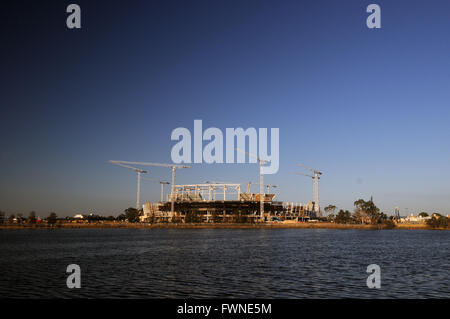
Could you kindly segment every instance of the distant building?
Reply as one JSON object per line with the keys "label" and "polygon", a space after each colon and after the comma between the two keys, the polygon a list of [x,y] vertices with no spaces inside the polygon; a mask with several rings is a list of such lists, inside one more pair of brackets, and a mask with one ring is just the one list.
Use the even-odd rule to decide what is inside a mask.
{"label": "distant building", "polygon": [[432,218],[429,216],[425,217],[419,216],[414,216],[412,213],[411,215],[406,217],[400,218],[400,222],[403,223],[412,223],[421,224]]}
{"label": "distant building", "polygon": [[81,214],[76,214],[74,217],[74,219],[84,219],[85,217]]}

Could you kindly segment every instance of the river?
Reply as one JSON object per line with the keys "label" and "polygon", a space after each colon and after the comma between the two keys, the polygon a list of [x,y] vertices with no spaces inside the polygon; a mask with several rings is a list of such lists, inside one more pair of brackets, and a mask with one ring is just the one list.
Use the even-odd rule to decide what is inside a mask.
{"label": "river", "polygon": [[[18,230],[0,230],[0,297],[49,298],[232,298],[450,298],[450,232],[425,230],[373,230],[297,229],[56,229]],[[66,267],[70,264],[78,264],[81,270],[81,289],[69,289],[66,285]],[[365,282],[369,275],[366,270],[369,264],[378,264],[381,270],[381,289],[369,289]]]}

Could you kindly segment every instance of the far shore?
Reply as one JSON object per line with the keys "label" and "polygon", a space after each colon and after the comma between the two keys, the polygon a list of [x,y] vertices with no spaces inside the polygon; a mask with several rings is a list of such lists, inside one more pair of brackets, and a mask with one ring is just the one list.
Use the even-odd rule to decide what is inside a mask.
{"label": "far shore", "polygon": [[[54,225],[42,224],[8,224],[0,225],[0,229],[82,229],[127,228],[144,229],[142,228],[173,229],[297,229],[358,229],[369,230],[392,229],[415,230],[435,230],[436,228],[432,228],[424,224],[398,224],[393,228],[388,228],[383,225],[351,224],[340,224],[324,222],[311,223],[309,222],[283,223],[267,223],[245,224],[223,223],[200,223],[192,224],[158,223],[152,224],[148,223],[104,222],[102,223],[58,223]],[[450,229],[437,228],[441,230],[448,230]]]}

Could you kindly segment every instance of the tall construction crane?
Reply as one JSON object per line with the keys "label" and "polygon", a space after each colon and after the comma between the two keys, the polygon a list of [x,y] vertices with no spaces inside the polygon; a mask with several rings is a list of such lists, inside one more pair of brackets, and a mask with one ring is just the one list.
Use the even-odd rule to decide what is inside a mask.
{"label": "tall construction crane", "polygon": [[260,179],[259,183],[260,187],[260,194],[259,192],[260,198],[260,218],[262,222],[264,219],[264,199],[265,195],[264,193],[263,172],[263,166],[264,164],[270,162],[268,161],[260,158],[260,157],[250,153],[242,150],[238,148],[236,148],[236,150],[248,155],[252,157],[257,159],[259,164],[259,171]]}
{"label": "tall construction crane", "polygon": [[160,183],[161,187],[161,197],[160,201],[163,202],[164,198],[164,185],[169,185],[170,183],[166,181],[156,180],[158,179],[146,178],[142,177],[143,180],[152,181],[152,182],[156,182]]}
{"label": "tall construction crane", "polygon": [[174,211],[174,202],[175,182],[175,170],[178,168],[190,168],[190,166],[174,164],[155,163],[147,162],[140,162],[120,161],[116,161],[125,164],[138,165],[149,166],[164,167],[171,168],[172,172],[172,178],[171,199],[171,213],[173,217]]}
{"label": "tall construction crane", "polygon": [[139,210],[140,208],[140,186],[141,174],[143,173],[147,173],[147,171],[146,170],[142,170],[138,168],[123,164],[123,162],[115,161],[111,160],[110,163],[123,167],[128,168],[135,171],[138,175],[137,182],[137,194],[136,209]]}
{"label": "tall construction crane", "polygon": [[323,173],[319,171],[311,168],[303,164],[299,164],[297,165],[305,168],[313,172],[314,175],[311,175],[298,172],[294,172],[297,174],[302,175],[313,178],[313,193],[314,205],[314,209],[318,217],[320,215],[319,196],[319,182],[320,176]]}

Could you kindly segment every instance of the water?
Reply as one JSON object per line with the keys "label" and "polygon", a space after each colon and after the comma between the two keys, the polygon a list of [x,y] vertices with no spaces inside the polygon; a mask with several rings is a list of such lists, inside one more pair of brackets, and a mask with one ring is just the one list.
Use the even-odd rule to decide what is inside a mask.
{"label": "water", "polygon": [[[210,298],[218,297],[258,298],[450,298],[450,231],[406,230],[384,230],[380,231],[315,229],[60,229],[55,230],[0,230],[0,297],[47,298],[51,297],[116,298]],[[66,266],[73,263],[81,267],[81,289],[68,289],[66,285]],[[370,264],[378,264],[381,268],[381,289],[368,289],[366,285],[366,267]]]}

